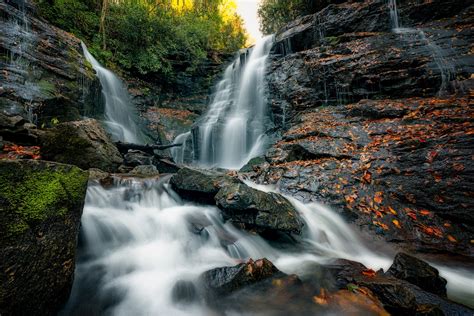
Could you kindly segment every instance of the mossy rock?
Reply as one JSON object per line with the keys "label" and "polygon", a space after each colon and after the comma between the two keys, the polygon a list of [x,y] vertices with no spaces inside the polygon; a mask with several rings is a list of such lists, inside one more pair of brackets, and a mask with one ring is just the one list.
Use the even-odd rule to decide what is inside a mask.
{"label": "mossy rock", "polygon": [[254,157],[245,165],[239,170],[239,172],[244,173],[253,172],[255,167],[263,164],[266,163],[265,157]]}
{"label": "mossy rock", "polygon": [[75,165],[83,169],[98,168],[105,171],[110,172],[116,171],[118,167],[122,164],[123,159],[118,150],[98,121],[91,119],[81,121],[69,122],[59,124],[53,128],[46,131],[40,136],[41,150],[41,156],[45,159],[53,161]]}
{"label": "mossy rock", "polygon": [[0,257],[0,315],[54,315],[68,298],[72,283],[74,271],[75,252],[88,179],[88,173],[74,166],[42,161],[28,160],[0,160]]}

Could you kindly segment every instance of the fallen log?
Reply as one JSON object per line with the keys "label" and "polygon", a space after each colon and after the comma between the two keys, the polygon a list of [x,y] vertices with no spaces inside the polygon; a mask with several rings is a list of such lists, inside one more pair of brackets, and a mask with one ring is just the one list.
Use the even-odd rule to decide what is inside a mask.
{"label": "fallen log", "polygon": [[118,141],[120,142],[114,142],[117,147],[120,153],[124,154],[128,152],[130,150],[139,150],[148,153],[153,154],[154,149],[155,150],[163,150],[175,147],[179,147],[183,145],[181,144],[159,145],[149,144],[143,145],[131,143],[126,143],[122,142]]}

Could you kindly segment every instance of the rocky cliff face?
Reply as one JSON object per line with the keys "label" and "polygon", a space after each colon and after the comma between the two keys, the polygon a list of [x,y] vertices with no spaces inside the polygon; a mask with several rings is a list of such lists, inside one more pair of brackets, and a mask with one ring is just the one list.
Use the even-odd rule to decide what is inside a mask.
{"label": "rocky cliff face", "polygon": [[53,118],[62,121],[76,120],[84,116],[96,116],[101,114],[101,87],[92,69],[83,58],[79,40],[72,35],[50,25],[37,16],[34,7],[30,1],[20,0],[9,0],[0,2],[0,111],[9,115],[20,115],[38,125],[49,124]]}
{"label": "rocky cliff face", "polygon": [[301,18],[289,24],[277,34],[268,76],[270,101],[275,122],[282,137],[266,154],[266,161],[254,167],[254,178],[260,182],[275,184],[283,191],[305,201],[318,201],[329,204],[371,234],[413,250],[429,252],[449,252],[469,256],[473,255],[474,222],[471,212],[474,206],[473,160],[474,134],[472,96],[474,63],[473,46],[474,6],[462,1],[399,1],[399,17],[403,28],[395,31],[391,28],[390,11],[386,1],[363,1],[330,5],[319,13]]}

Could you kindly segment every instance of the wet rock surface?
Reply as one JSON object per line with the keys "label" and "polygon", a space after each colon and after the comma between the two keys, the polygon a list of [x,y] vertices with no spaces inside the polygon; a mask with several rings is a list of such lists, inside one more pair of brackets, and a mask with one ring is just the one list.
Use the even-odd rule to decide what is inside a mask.
{"label": "wet rock surface", "polygon": [[51,120],[68,121],[77,120],[86,115],[93,117],[103,115],[100,84],[96,78],[92,69],[83,58],[79,40],[72,35],[52,26],[36,16],[35,8],[31,1],[9,1],[0,2],[0,111],[12,115],[19,115],[39,125],[51,125]]}
{"label": "wet rock surface", "polygon": [[95,168],[110,172],[117,170],[118,166],[122,163],[123,159],[118,150],[98,121],[91,119],[64,123],[59,124],[53,128],[44,131],[40,134],[41,156],[47,160],[68,163],[76,165],[84,169]]}
{"label": "wet rock surface", "polygon": [[186,168],[182,168],[178,173],[171,178],[170,183],[180,196],[185,199],[201,203],[210,204],[214,205],[215,202],[214,198],[221,188],[234,183],[241,183],[238,179],[221,172],[211,170],[207,170]]}
{"label": "wet rock surface", "polygon": [[55,315],[68,298],[73,283],[77,239],[88,179],[88,174],[74,166],[42,161],[26,160],[18,161],[0,160],[0,254],[2,259],[0,263],[0,314],[5,315]]}
{"label": "wet rock surface", "polygon": [[296,210],[290,202],[279,194],[273,193],[266,193],[249,187],[242,183],[236,183],[227,185],[220,189],[214,198],[218,207],[222,210],[225,219],[229,219],[234,225],[252,231],[256,231],[262,234],[274,232],[279,232],[300,234],[302,230],[303,224]]}
{"label": "wet rock surface", "polygon": [[404,253],[398,253],[395,258],[393,264],[387,272],[387,274],[399,279],[407,281],[410,283],[418,286],[424,290],[440,296],[446,296],[446,287],[447,281],[443,278],[439,276],[439,271],[425,262],[417,258]]}
{"label": "wet rock surface", "polygon": [[[377,315],[401,314],[420,315],[468,315],[473,311],[465,306],[449,301],[445,298],[429,292],[405,280],[396,278],[388,273],[381,271],[376,272],[357,262],[341,259],[337,259],[330,263],[322,264],[314,263],[312,268],[307,266],[301,279],[295,275],[287,275],[281,272],[267,259],[261,259],[256,261],[251,260],[231,267],[223,267],[210,270],[201,275],[200,280],[204,286],[204,294],[212,306],[235,311],[270,312],[275,315],[324,313],[331,312],[338,314]],[[419,262],[413,269],[418,271],[422,275],[427,266],[432,269],[426,262],[413,258]],[[395,265],[403,254],[398,254]]]}
{"label": "wet rock surface", "polygon": [[474,231],[471,210],[474,206],[472,186],[473,112],[469,92],[474,85],[472,77],[474,58],[471,50],[473,34],[473,7],[460,1],[400,2],[399,6],[402,25],[414,28],[391,32],[388,6],[382,1],[363,1],[331,5],[319,13],[296,20],[278,33],[268,71],[269,101],[281,139],[266,152],[265,160],[245,170],[256,182],[275,185],[283,193],[291,195],[304,202],[319,201],[327,204],[372,236],[392,242],[408,251],[456,254],[472,258]]}
{"label": "wet rock surface", "polygon": [[251,260],[246,263],[242,263],[236,266],[218,268],[205,272],[200,278],[207,292],[214,297],[225,296],[246,286],[253,284],[282,273],[267,259],[261,259],[256,261]]}

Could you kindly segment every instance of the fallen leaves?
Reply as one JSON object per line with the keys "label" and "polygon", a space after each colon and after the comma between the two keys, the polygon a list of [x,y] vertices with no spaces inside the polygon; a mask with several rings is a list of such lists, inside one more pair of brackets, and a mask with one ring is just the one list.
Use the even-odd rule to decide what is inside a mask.
{"label": "fallen leaves", "polygon": [[440,238],[444,237],[443,236],[443,232],[439,228],[430,226],[427,226],[423,224],[420,224],[419,226],[422,232],[426,234],[426,235],[433,236]]}
{"label": "fallen leaves", "polygon": [[4,154],[0,154],[0,159],[36,159],[34,160],[39,159],[41,158],[40,153],[40,147],[38,146],[21,146],[14,144],[11,145],[7,144],[3,146],[3,152],[5,152]]}

